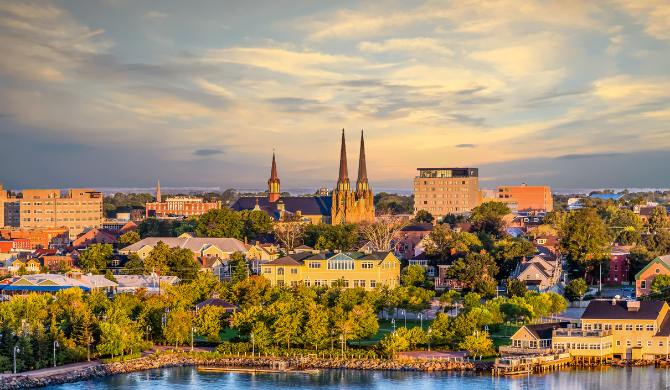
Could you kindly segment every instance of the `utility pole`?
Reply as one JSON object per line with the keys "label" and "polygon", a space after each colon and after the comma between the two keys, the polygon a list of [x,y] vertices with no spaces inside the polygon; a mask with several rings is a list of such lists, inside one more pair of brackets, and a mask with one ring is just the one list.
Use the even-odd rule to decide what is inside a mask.
{"label": "utility pole", "polygon": [[56,349],[59,345],[58,341],[54,341],[54,347],[53,351],[54,359],[54,367],[58,366],[57,365],[56,358]]}

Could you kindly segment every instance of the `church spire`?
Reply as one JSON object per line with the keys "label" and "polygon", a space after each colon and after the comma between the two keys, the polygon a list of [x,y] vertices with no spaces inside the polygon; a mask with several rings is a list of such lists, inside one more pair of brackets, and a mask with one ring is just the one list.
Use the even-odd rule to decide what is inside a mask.
{"label": "church spire", "polygon": [[157,203],[161,203],[162,202],[160,186],[160,181],[158,180],[157,186],[156,197],[156,201]]}
{"label": "church spire", "polygon": [[349,190],[350,186],[350,182],[348,176],[347,162],[346,155],[346,149],[344,129],[342,131],[342,137],[341,152],[340,163],[339,176],[337,184],[337,190]]}
{"label": "church spire", "polygon": [[275,154],[273,150],[273,155],[271,172],[271,176],[268,182],[268,200],[271,202],[275,202],[279,199],[280,195],[280,180],[278,179],[276,165]]}
{"label": "church spire", "polygon": [[364,144],[363,129],[361,132],[360,154],[359,159],[359,166],[357,184],[357,190],[360,194],[365,191],[369,190],[369,185],[367,175]]}

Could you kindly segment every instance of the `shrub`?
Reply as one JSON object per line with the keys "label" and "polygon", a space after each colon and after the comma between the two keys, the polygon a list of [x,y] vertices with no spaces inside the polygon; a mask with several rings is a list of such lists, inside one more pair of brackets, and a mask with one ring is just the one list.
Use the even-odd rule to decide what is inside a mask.
{"label": "shrub", "polygon": [[142,353],[138,352],[136,353],[130,354],[128,355],[118,356],[112,359],[101,359],[101,362],[104,364],[115,362],[124,362],[133,359],[140,358]]}

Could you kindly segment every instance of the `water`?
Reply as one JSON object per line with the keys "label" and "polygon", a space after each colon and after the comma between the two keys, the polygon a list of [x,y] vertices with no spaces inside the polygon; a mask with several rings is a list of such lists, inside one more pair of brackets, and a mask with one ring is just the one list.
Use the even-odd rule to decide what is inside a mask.
{"label": "water", "polygon": [[558,389],[625,389],[638,390],[666,389],[670,383],[670,371],[648,367],[612,368],[600,371],[578,370],[567,370],[545,374],[509,378],[465,372],[401,372],[379,371],[326,370],[318,374],[264,374],[200,372],[193,368],[174,368],[153,370],[123,375],[118,375],[83,382],[47,387],[50,390],[158,390],[195,389],[199,390],[214,389],[239,390],[328,389],[365,390],[422,390],[466,390],[489,389],[511,390]]}

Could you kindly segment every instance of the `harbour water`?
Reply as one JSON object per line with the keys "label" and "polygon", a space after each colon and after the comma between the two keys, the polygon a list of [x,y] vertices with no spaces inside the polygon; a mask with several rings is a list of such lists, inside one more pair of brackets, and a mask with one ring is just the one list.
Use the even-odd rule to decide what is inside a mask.
{"label": "harbour water", "polygon": [[115,376],[45,388],[51,390],[165,390],[188,389],[264,390],[323,389],[368,390],[467,390],[490,389],[510,390],[553,389],[616,389],[647,390],[666,389],[670,384],[670,370],[648,367],[610,368],[599,370],[570,369],[539,375],[512,377],[494,377],[488,374],[477,374],[469,372],[401,372],[377,371],[325,370],[318,374],[262,374],[207,372],[199,372],[195,367],[160,369]]}

